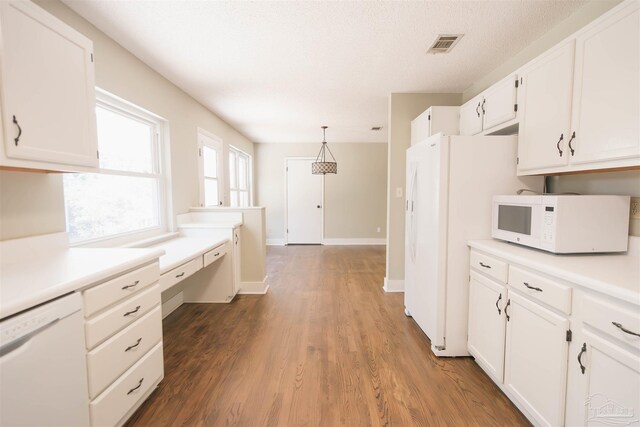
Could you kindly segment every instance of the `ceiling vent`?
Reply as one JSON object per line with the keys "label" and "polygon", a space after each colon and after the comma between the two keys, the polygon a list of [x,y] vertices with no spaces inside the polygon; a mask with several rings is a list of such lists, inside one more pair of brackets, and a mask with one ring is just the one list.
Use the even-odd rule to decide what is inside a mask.
{"label": "ceiling vent", "polygon": [[371,127],[371,131],[379,131],[383,128],[380,126],[373,126],[375,127]]}
{"label": "ceiling vent", "polygon": [[428,50],[427,53],[437,54],[448,53],[450,52],[463,36],[463,34],[440,34]]}

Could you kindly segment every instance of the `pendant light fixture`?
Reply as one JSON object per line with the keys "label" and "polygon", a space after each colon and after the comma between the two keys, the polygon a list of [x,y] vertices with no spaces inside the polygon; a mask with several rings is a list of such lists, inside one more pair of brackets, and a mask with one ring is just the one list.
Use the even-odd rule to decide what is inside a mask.
{"label": "pendant light fixture", "polygon": [[[315,162],[312,163],[312,174],[322,174],[324,175],[328,173],[337,174],[337,163],[332,153],[328,147],[326,140],[326,132],[327,126],[322,126],[323,132],[323,140],[322,145]],[[326,154],[327,150],[333,161],[328,161]]]}

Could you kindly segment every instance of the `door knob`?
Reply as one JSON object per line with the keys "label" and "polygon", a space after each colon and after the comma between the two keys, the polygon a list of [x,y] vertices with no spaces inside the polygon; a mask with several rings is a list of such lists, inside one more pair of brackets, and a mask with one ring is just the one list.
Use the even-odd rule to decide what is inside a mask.
{"label": "door knob", "polygon": [[321,205],[317,205],[317,208],[321,208]]}

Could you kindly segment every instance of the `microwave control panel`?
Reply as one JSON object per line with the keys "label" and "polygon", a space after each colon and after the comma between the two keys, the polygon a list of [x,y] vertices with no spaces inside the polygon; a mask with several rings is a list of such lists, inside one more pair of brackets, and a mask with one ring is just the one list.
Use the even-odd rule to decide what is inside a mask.
{"label": "microwave control panel", "polygon": [[545,210],[543,218],[542,235],[544,241],[549,242],[553,241],[553,234],[555,222],[555,210],[553,206],[545,206]]}

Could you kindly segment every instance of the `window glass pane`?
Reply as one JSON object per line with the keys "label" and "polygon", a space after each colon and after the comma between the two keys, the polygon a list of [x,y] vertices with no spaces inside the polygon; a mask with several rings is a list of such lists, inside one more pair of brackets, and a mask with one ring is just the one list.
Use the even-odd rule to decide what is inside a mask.
{"label": "window glass pane", "polygon": [[239,188],[243,190],[247,190],[248,178],[248,160],[246,156],[240,155],[239,158],[238,168],[238,172]]}
{"label": "window glass pane", "polygon": [[240,207],[248,207],[249,205],[249,193],[246,191],[244,191],[240,193]]}
{"label": "window glass pane", "polygon": [[99,174],[81,173],[83,174],[65,174],[63,179],[68,231],[70,240],[74,242],[98,238],[152,227],[160,225],[159,213],[158,188],[157,180],[153,178],[136,177]]}
{"label": "window glass pane", "polygon": [[205,186],[205,206],[219,206],[218,187],[218,183],[217,179],[205,178],[204,184]]}
{"label": "window glass pane", "polygon": [[230,206],[233,207],[238,207],[238,191],[231,191],[230,194]]}
{"label": "window glass pane", "polygon": [[217,151],[209,146],[203,145],[203,151],[204,173],[205,177],[216,178],[217,176]]}
{"label": "window glass pane", "polygon": [[236,160],[236,156],[235,152],[230,152],[229,157],[229,162],[230,184],[230,188],[233,189],[237,189],[237,181]]}
{"label": "window glass pane", "polygon": [[153,148],[153,126],[99,106],[96,109],[97,130],[100,159],[100,167],[106,169],[147,173],[154,173]]}

